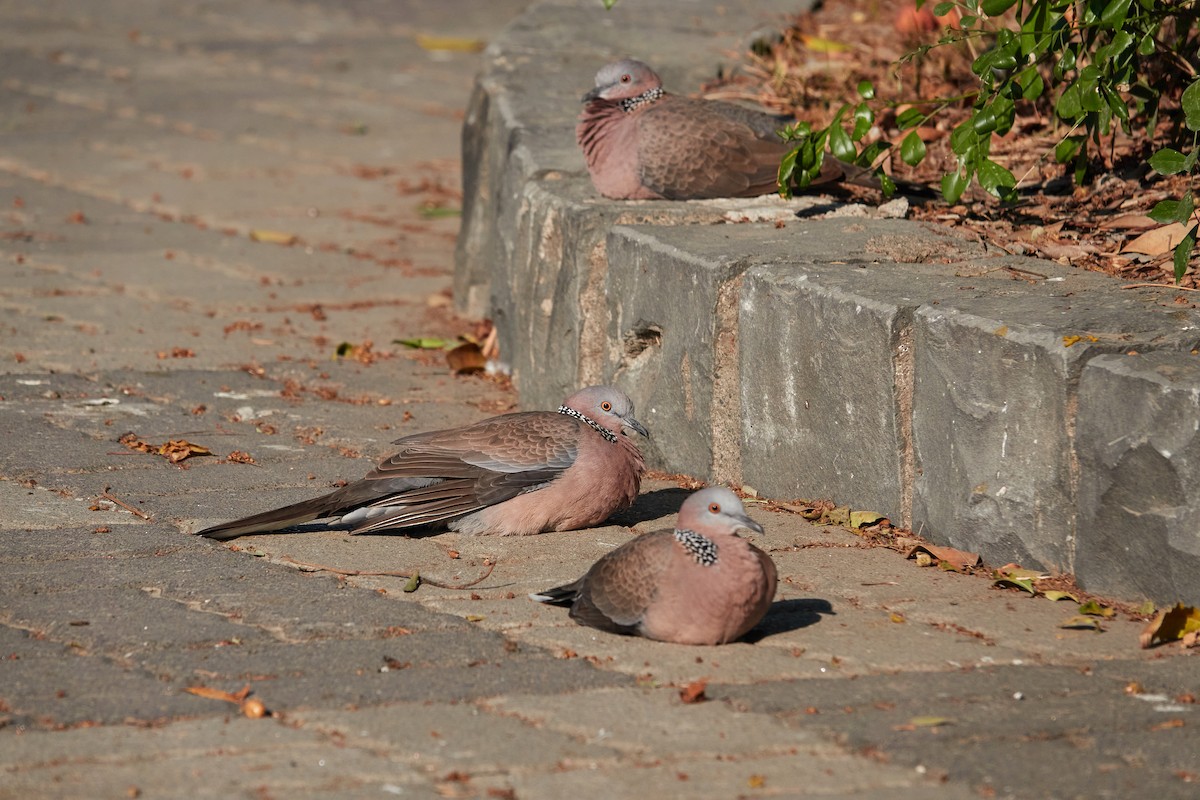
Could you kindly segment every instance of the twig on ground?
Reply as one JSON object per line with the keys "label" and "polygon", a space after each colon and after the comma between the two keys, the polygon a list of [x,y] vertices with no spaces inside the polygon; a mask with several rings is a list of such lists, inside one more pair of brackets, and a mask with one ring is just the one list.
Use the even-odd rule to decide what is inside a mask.
{"label": "twig on ground", "polygon": [[[288,556],[281,556],[283,561],[314,571],[324,571],[343,576],[360,577],[384,577],[411,578],[414,573],[401,571],[377,571],[351,570],[318,564],[299,561]],[[421,574],[420,582],[439,588],[458,590],[465,589],[475,586],[489,577],[497,561],[490,559],[485,559],[486,571],[476,579],[467,583],[453,584],[439,582]]]}
{"label": "twig on ground", "polygon": [[110,490],[111,486],[106,486],[104,490],[98,497],[98,499],[107,501],[128,511],[143,520],[150,521],[152,516],[128,504],[111,494]]}

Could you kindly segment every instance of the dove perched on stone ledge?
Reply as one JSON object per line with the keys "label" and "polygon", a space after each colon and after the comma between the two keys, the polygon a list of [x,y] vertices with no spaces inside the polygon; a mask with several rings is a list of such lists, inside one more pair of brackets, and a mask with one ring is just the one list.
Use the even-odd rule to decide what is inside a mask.
{"label": "dove perched on stone ledge", "polygon": [[[612,199],[660,199],[681,200],[726,197],[751,197],[776,192],[779,165],[792,146],[777,135],[787,122],[777,116],[725,102],[679,96],[663,90],[660,77],[645,63],[629,59],[608,64],[596,74],[595,87],[583,97],[584,107],[575,131],[597,192]],[[878,188],[879,183],[871,172],[827,156],[815,184],[845,181]]]}
{"label": "dove perched on stone ledge", "polygon": [[615,633],[640,635],[654,640],[695,645],[713,645],[731,642],[743,636],[765,616],[777,588],[777,571],[771,557],[735,534],[739,529],[762,533],[762,526],[748,517],[738,497],[727,488],[713,487],[691,494],[683,504],[674,530],[659,530],[639,536],[600,558],[580,580],[530,597],[540,602],[570,606],[570,616],[581,624]]}
{"label": "dove perched on stone ledge", "polygon": [[539,411],[504,414],[459,428],[415,434],[393,442],[401,448],[361,480],[314,499],[205,529],[198,534],[221,541],[252,533],[275,531],[316,520],[331,519],[352,527],[352,534],[439,527],[470,534],[523,535],[555,530],[572,530],[597,524],[632,504],[639,493],[644,458],[627,433],[649,434],[635,418],[633,402],[616,387],[598,386],[583,389],[567,398],[557,412]]}

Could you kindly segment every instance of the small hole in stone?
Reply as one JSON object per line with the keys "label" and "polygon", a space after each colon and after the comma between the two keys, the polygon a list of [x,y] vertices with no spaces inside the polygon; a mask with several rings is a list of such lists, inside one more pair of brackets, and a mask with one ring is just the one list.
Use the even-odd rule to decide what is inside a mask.
{"label": "small hole in stone", "polygon": [[624,350],[626,359],[635,359],[649,348],[661,346],[662,336],[662,330],[658,325],[640,320],[624,337]]}

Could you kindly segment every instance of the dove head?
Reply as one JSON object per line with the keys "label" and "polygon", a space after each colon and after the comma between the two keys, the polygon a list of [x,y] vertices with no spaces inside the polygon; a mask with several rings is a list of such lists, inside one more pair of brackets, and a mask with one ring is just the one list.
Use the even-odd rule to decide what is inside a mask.
{"label": "dove head", "polygon": [[645,427],[634,417],[634,404],[624,392],[614,386],[594,386],[580,390],[566,399],[560,411],[567,409],[563,413],[577,412],[571,416],[583,416],[585,422],[590,422],[614,434],[627,434],[630,430],[648,438],[649,434]]}
{"label": "dove head", "polygon": [[639,97],[650,92],[661,91],[662,85],[660,77],[645,63],[630,59],[609,63],[599,71],[595,78],[595,87],[581,99],[585,103],[598,99],[617,101]]}
{"label": "dove head", "polygon": [[734,492],[724,487],[712,487],[697,492],[688,497],[682,505],[676,525],[676,530],[689,530],[707,537],[733,534],[738,530],[747,530],[761,534],[765,529],[747,515],[740,500]]}

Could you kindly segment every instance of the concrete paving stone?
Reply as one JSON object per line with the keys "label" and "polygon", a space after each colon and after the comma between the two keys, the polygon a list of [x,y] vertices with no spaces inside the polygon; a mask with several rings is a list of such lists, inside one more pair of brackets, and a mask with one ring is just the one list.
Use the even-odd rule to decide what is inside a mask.
{"label": "concrete paving stone", "polygon": [[[215,614],[199,614],[181,605],[169,602],[136,588],[90,588],[86,591],[28,590],[31,580],[18,578],[13,582],[25,585],[25,592],[5,591],[3,617],[5,624],[32,631],[48,640],[63,643],[80,651],[104,655],[122,663],[135,663],[155,651],[166,649],[196,650],[228,646],[235,640],[249,644],[276,641],[272,632],[236,623]],[[46,614],[52,608],[53,616]]]}
{"label": "concrete paving stone", "polygon": [[795,731],[761,715],[739,713],[724,704],[703,702],[684,705],[675,689],[642,687],[640,691],[621,689],[603,689],[577,692],[563,696],[553,695],[525,696],[515,692],[483,702],[483,707],[493,713],[514,717],[532,725],[583,741],[597,743],[627,755],[646,755],[654,751],[662,741],[670,740],[672,754],[677,757],[750,754],[762,756],[788,753],[800,746],[817,750],[830,748],[802,731]]}
{"label": "concrete paving stone", "polygon": [[453,770],[465,773],[504,773],[514,768],[525,770],[551,769],[562,763],[576,763],[588,761],[612,761],[620,752],[605,743],[586,741],[586,737],[565,735],[561,731],[544,729],[508,715],[491,713],[471,704],[422,703],[400,703],[359,710],[350,715],[341,712],[305,711],[289,714],[289,721],[303,729],[339,738],[350,746],[376,751],[408,754],[414,764],[431,773],[440,775]]}
{"label": "concrete paving stone", "polygon": [[1200,440],[1197,436],[1197,399],[1200,395],[1200,361],[1191,353],[1151,353],[1136,356],[1116,355],[1095,357],[1081,372],[1075,445],[1079,460],[1080,514],[1074,554],[1076,573],[1082,585],[1109,585],[1129,596],[1147,596],[1161,603],[1200,603],[1200,591],[1192,577],[1200,566],[1200,536],[1197,525],[1200,506],[1195,494],[1200,464]]}
{"label": "concrete paving stone", "polygon": [[582,768],[562,772],[513,775],[512,783],[519,797],[553,798],[571,795],[634,798],[651,796],[699,798],[810,797],[885,797],[900,800],[924,800],[929,797],[967,800],[978,796],[963,787],[942,785],[936,778],[929,778],[909,770],[871,763],[868,770],[865,758],[837,757],[798,748],[795,755],[763,757],[741,760],[709,757],[701,760],[652,759],[605,768]]}
{"label": "concrete paving stone", "polygon": [[[1186,778],[1198,765],[1196,751],[1180,746],[1179,738],[1195,736],[1189,722],[1193,707],[1175,705],[1171,711],[1155,711],[1155,704],[1127,694],[1124,687],[1133,679],[1152,686],[1160,665],[1176,673],[1169,682],[1179,686],[1175,664],[1188,659],[1168,659],[1161,662],[1112,662],[1095,668],[998,667],[934,675],[918,673],[860,678],[852,683],[838,682],[816,696],[798,682],[792,687],[806,699],[791,703],[784,685],[774,684],[770,701],[758,687],[721,687],[711,694],[744,710],[778,714],[795,727],[833,731],[852,748],[899,765],[911,765],[999,797],[1077,798],[1122,797],[1148,792],[1170,798],[1190,796]],[[921,722],[921,718],[951,720],[939,726]]]}
{"label": "concrete paving stone", "polygon": [[[325,737],[293,729],[272,720],[248,720],[228,715],[224,718],[182,721],[149,729],[114,727],[51,734],[36,732],[4,737],[21,745],[14,750],[22,759],[5,766],[5,779],[0,794],[7,797],[40,795],[51,789],[56,796],[178,796],[184,786],[189,797],[327,796],[356,797],[394,794],[419,797],[437,797],[426,777],[407,765],[362,749],[345,747]],[[105,746],[97,749],[91,742],[103,742]]]}
{"label": "concrete paving stone", "polygon": [[153,721],[196,712],[195,698],[175,692],[155,674],[89,653],[81,648],[40,638],[37,631],[29,632],[0,623],[0,650],[5,660],[3,685],[0,690],[5,722],[0,737],[9,738],[9,731],[40,727],[70,726],[80,724],[119,724],[131,719]]}

